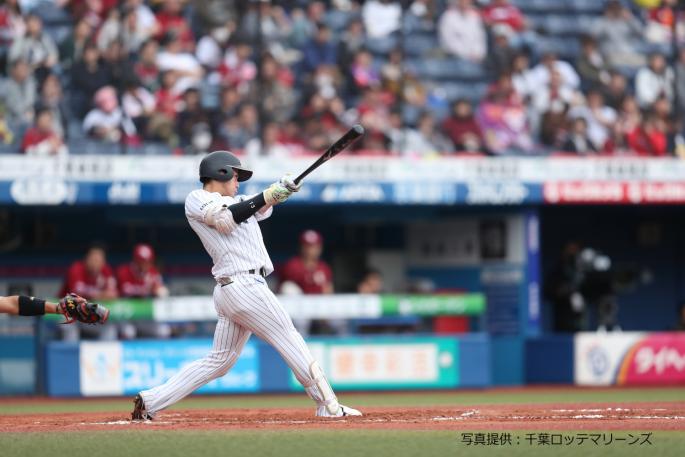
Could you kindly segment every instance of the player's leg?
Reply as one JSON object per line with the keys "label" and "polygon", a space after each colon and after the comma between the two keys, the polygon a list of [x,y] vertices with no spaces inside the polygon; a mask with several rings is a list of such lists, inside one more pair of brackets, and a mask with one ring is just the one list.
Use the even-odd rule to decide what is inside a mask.
{"label": "player's leg", "polygon": [[140,392],[140,396],[144,405],[144,412],[143,417],[135,417],[135,409],[133,419],[146,419],[145,415],[152,417],[158,412],[179,401],[197,389],[214,379],[225,375],[237,360],[252,332],[220,314],[214,335],[213,349],[207,356],[188,365],[169,379],[163,384],[154,388]]}
{"label": "player's leg", "polygon": [[279,352],[293,372],[298,381],[304,386],[307,393],[318,405],[317,416],[362,415],[351,408],[340,405],[322,370],[311,354],[301,335],[295,328],[289,315],[275,296],[261,279],[250,276],[245,276],[235,280],[233,284],[224,287],[221,291],[226,296],[231,318],[250,330],[272,346]]}

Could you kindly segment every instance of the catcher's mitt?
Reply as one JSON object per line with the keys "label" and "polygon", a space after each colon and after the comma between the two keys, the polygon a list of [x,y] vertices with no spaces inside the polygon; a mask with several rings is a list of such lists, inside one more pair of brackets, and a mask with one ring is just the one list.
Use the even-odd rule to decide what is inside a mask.
{"label": "catcher's mitt", "polygon": [[74,293],[68,293],[59,303],[60,312],[65,316],[65,324],[70,324],[76,321],[91,324],[104,324],[107,320],[109,316],[109,309],[101,305],[94,303],[90,303],[85,299]]}

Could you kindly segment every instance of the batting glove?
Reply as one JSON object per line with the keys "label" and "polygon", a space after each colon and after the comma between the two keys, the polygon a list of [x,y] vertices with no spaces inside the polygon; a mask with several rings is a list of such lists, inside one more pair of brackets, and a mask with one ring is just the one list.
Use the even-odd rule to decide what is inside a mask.
{"label": "batting glove", "polygon": [[302,181],[298,184],[296,184],[290,173],[286,174],[280,179],[279,183],[291,192],[298,192],[302,185]]}
{"label": "batting glove", "polygon": [[269,205],[274,205],[285,201],[292,195],[292,191],[289,190],[279,182],[272,184],[269,188],[263,191],[265,202]]}

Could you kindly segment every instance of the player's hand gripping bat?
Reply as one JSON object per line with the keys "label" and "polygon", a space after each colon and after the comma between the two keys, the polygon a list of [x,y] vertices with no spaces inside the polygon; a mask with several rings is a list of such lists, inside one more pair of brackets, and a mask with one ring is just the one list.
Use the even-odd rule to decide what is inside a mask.
{"label": "player's hand gripping bat", "polygon": [[294,183],[297,184],[309,174],[324,163],[338,154],[353,143],[364,134],[364,129],[360,124],[356,124],[331,146],[310,166],[307,169],[294,179]]}

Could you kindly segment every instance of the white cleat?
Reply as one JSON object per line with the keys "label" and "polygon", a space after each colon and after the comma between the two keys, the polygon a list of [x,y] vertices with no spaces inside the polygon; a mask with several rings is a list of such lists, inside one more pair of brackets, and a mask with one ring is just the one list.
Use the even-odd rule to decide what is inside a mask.
{"label": "white cleat", "polygon": [[361,412],[355,409],[342,405],[340,405],[335,413],[331,413],[325,405],[319,405],[316,412],[316,417],[335,417],[358,416],[362,416]]}

